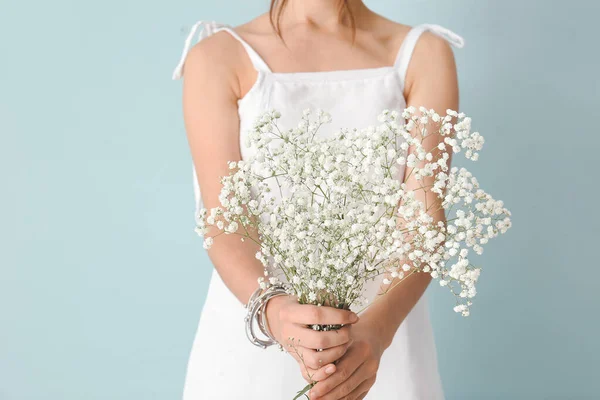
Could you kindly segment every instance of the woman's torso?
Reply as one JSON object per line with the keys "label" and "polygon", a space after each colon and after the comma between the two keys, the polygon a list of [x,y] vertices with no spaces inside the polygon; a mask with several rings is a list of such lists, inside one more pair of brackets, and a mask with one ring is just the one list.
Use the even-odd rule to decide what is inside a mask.
{"label": "woman's torso", "polygon": [[[237,31],[227,24],[199,21],[192,30],[188,39],[188,43],[195,32],[195,28],[203,26],[202,34],[199,40],[224,30],[241,43],[256,73],[255,81],[238,102],[240,155],[243,160],[248,160],[252,155],[252,149],[246,146],[247,135],[255,120],[262,112],[273,109],[280,111],[281,115],[279,126],[285,129],[295,127],[300,120],[304,109],[322,109],[331,114],[332,122],[320,128],[318,135],[327,137],[340,128],[361,128],[378,124],[377,117],[385,109],[402,111],[407,105],[404,95],[405,83],[409,62],[419,37],[426,31],[430,31],[448,40],[456,46],[462,46],[462,38],[439,25],[427,24],[418,25],[408,31],[395,54],[393,65],[369,68],[310,72],[273,72],[265,61],[249,43],[241,37]],[[369,281],[365,288],[365,298],[372,300],[379,286],[379,281]],[[195,191],[196,213],[203,205],[194,169],[193,183]],[[181,76],[186,49],[174,73],[173,78]],[[405,173],[401,167],[397,174]]]}
{"label": "woman's torso", "polygon": [[[462,38],[437,25],[425,24],[412,28],[406,36],[397,52],[394,65],[371,68],[317,72],[301,72],[283,73],[273,72],[255,50],[228,25],[199,21],[194,28],[205,26],[200,40],[222,30],[227,32],[242,43],[257,73],[255,82],[237,104],[240,123],[240,155],[245,161],[251,157],[253,151],[245,145],[245,138],[256,117],[266,110],[275,109],[281,112],[280,126],[291,128],[299,122],[304,109],[322,109],[330,113],[333,120],[319,131],[319,135],[328,135],[342,127],[364,127],[377,124],[377,116],[385,109],[401,111],[407,105],[403,94],[408,65],[418,39],[424,31],[430,31],[445,38],[458,47],[462,46]],[[243,309],[214,270],[188,365],[184,399],[209,398],[227,398],[238,395],[235,387],[221,388],[221,392],[214,391],[211,397],[204,397],[207,383],[227,382],[231,374],[241,374],[247,367],[245,360],[257,367],[238,393],[249,398],[279,399],[292,393],[301,382],[295,363],[291,357],[279,359],[276,354],[253,348],[244,336],[241,323]],[[378,381],[372,389],[367,399],[441,400],[443,396],[437,369],[435,349],[425,296],[422,296],[399,328],[390,347],[382,359]],[[181,77],[184,58],[196,29],[192,29],[180,63],[174,71],[173,79]],[[380,283],[372,280],[365,289],[365,297],[373,300]],[[203,206],[194,168],[192,167],[197,212]],[[278,382],[268,393],[255,383],[262,378]],[[230,353],[225,354],[211,345],[223,340],[227,341]],[[204,360],[211,359],[210,367],[206,366]]]}

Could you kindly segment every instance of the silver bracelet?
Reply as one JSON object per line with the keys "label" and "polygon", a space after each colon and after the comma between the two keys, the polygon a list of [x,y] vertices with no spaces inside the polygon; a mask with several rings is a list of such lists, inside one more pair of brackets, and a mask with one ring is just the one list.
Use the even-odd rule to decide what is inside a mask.
{"label": "silver bracelet", "polygon": [[249,311],[245,318],[246,326],[246,333],[250,341],[255,345],[263,349],[276,343],[275,341],[268,337],[266,340],[258,338],[254,331],[254,320],[260,325],[258,317],[266,296],[272,289],[269,286],[264,293],[260,294],[260,291],[256,292],[251,302],[249,302],[248,307]]}
{"label": "silver bracelet", "polygon": [[[248,302],[245,306],[248,310],[247,314],[244,319],[246,330],[246,334],[251,343],[264,349],[265,348],[272,345],[279,344],[270,331],[266,322],[265,313],[266,315],[266,306],[269,299],[276,296],[287,294],[285,287],[278,285],[269,285],[263,293],[261,287],[257,288],[252,294]],[[254,331],[254,321],[256,321],[261,331],[267,338],[266,340],[258,338]],[[280,349],[284,348],[280,345],[279,345]]]}
{"label": "silver bracelet", "polygon": [[252,313],[254,306],[259,295],[262,291],[262,288],[259,286],[252,294],[249,299],[247,304],[244,305],[245,308],[249,310],[244,318],[246,334],[249,340],[254,344],[263,348],[263,344],[259,342],[259,340],[254,334],[252,325],[254,316]]}
{"label": "silver bracelet", "polygon": [[[284,294],[286,289],[280,286],[271,285],[260,295],[257,294],[249,306],[249,311],[246,320],[246,331],[249,338],[252,343],[260,347],[264,348],[278,343],[267,331],[265,327],[261,323],[261,310],[266,309],[266,303],[275,293]],[[267,336],[267,340],[260,339],[255,336],[253,322],[255,321],[256,321],[264,335]]]}
{"label": "silver bracelet", "polygon": [[285,288],[276,288],[266,294],[262,305],[259,310],[258,314],[258,324],[261,331],[264,335],[271,339],[274,343],[278,345],[280,351],[284,350],[283,346],[279,343],[270,330],[266,314],[266,310],[268,302],[271,299],[278,296],[287,295]]}

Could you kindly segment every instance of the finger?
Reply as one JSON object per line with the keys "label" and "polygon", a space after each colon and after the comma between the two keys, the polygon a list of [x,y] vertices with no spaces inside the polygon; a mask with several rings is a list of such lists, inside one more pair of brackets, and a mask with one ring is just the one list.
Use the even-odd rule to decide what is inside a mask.
{"label": "finger", "polygon": [[298,346],[297,346],[289,351],[290,355],[297,361],[301,369],[302,374],[305,380],[310,383],[317,381],[321,381],[336,371],[336,366],[332,363],[328,362],[324,362],[321,364],[314,367],[306,363],[306,354],[310,352],[316,352],[316,351]]}
{"label": "finger", "polygon": [[332,363],[325,362],[314,368],[306,363],[306,354],[312,352],[317,353],[321,353],[314,350],[305,348],[300,346],[295,346],[288,351],[290,354],[298,363],[300,367],[303,378],[309,383],[317,382],[323,380],[336,371],[336,366]]}
{"label": "finger", "polygon": [[290,334],[293,338],[293,342],[297,345],[312,349],[327,349],[348,343],[351,338],[351,325],[347,325],[337,330],[327,331],[316,331],[309,328],[298,325],[293,325],[286,334]]}
{"label": "finger", "polygon": [[303,304],[291,304],[280,311],[280,318],[299,324],[309,325],[312,324],[351,324],[358,321],[358,315],[349,310],[344,310],[326,306],[319,306]]}
{"label": "finger", "polygon": [[306,365],[303,361],[301,357],[296,353],[290,353],[294,359],[298,362],[303,378],[309,383],[317,382],[323,380],[329,376],[336,371],[336,366],[332,363],[326,364],[318,368],[311,368]]}
{"label": "finger", "polygon": [[325,379],[335,372],[336,368],[335,364],[329,363],[331,364],[327,364],[320,368],[316,370],[309,368],[307,368],[307,369],[311,375],[311,377],[312,381],[309,381],[309,383],[313,381],[319,382]]}
{"label": "finger", "polygon": [[352,340],[342,345],[337,346],[325,349],[322,351],[318,351],[314,349],[301,346],[299,346],[299,351],[303,356],[305,364],[309,367],[315,369],[319,368],[327,364],[332,363],[339,359],[344,355],[351,344]]}
{"label": "finger", "polygon": [[330,376],[313,387],[310,392],[311,400],[315,399],[324,400],[337,400],[351,393],[361,382],[369,377],[365,368],[361,368],[363,364],[363,361],[356,362],[356,357],[350,358],[343,358],[336,366],[336,371]]}
{"label": "finger", "polygon": [[308,368],[299,361],[299,366],[303,377],[307,383],[312,383],[321,381],[325,379],[333,373],[335,372],[336,368],[334,364],[329,364],[322,367],[316,370],[314,369]]}
{"label": "finger", "polygon": [[[324,383],[327,379],[319,382],[311,391],[311,400],[336,400],[345,399],[365,381],[367,377],[359,368],[347,379],[328,392],[324,394],[319,391],[317,392],[312,392],[320,383]],[[329,377],[331,379],[335,373]]]}

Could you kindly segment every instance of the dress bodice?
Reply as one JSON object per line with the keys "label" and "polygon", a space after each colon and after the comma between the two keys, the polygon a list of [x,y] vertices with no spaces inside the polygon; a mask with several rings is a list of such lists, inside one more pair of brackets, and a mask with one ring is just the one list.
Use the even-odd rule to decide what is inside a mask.
{"label": "dress bodice", "polygon": [[[363,128],[377,123],[377,116],[385,109],[402,111],[407,105],[403,95],[405,78],[409,63],[417,41],[423,32],[430,31],[447,40],[455,46],[461,47],[465,44],[462,37],[439,25],[431,24],[422,24],[414,26],[407,34],[398,51],[393,65],[375,68],[310,72],[293,72],[287,73],[273,72],[257,52],[228,25],[215,22],[198,21],[192,28],[186,40],[181,58],[173,73],[173,79],[178,79],[182,76],[185,59],[198,28],[203,27],[198,41],[224,29],[243,45],[257,73],[257,79],[245,96],[237,101],[240,124],[240,152],[243,159],[249,159],[250,149],[244,146],[245,135],[252,126],[256,117],[266,110],[275,109],[281,112],[282,116],[279,121],[280,126],[287,128],[295,127],[300,120],[304,109],[323,109],[331,115],[333,121],[319,130],[319,135],[328,135],[340,128]],[[194,167],[192,166],[195,197],[196,214],[203,205]]]}

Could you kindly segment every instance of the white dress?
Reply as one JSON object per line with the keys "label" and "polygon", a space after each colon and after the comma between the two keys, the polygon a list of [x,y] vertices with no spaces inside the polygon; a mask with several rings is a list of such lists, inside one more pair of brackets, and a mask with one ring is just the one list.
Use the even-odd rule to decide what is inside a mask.
{"label": "white dress", "polygon": [[[282,114],[280,127],[294,127],[300,119],[302,110],[306,108],[326,110],[332,115],[332,123],[324,126],[318,133],[325,135],[340,127],[364,127],[377,124],[377,115],[384,109],[401,111],[407,106],[403,94],[404,78],[417,40],[424,31],[428,30],[444,38],[457,47],[463,47],[463,38],[438,25],[424,24],[413,27],[399,49],[394,66],[376,68],[314,72],[282,73],[272,72],[262,58],[229,25],[213,22],[197,21],[187,38],[180,62],[173,73],[173,79],[180,79],[186,54],[199,27],[203,27],[199,40],[221,30],[226,31],[242,43],[258,73],[258,78],[249,92],[238,102],[240,123],[240,147],[242,158],[248,159],[250,150],[243,145],[244,137],[258,114],[268,109],[277,108]],[[245,336],[244,323],[245,309],[213,269],[211,280],[188,363],[183,396],[183,400],[247,399],[252,400],[291,400],[296,392],[306,385],[296,361],[288,354],[280,351],[274,346],[264,349],[252,345]],[[440,400],[444,397],[437,365],[436,351],[427,303],[427,296],[423,295],[397,330],[392,343],[382,357],[376,382],[365,399],[370,400]],[[203,206],[195,172],[192,166],[196,211]],[[379,283],[374,282],[366,287],[365,296],[372,299],[376,294]]]}

